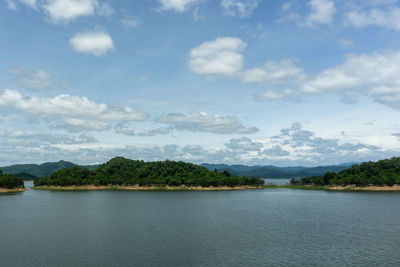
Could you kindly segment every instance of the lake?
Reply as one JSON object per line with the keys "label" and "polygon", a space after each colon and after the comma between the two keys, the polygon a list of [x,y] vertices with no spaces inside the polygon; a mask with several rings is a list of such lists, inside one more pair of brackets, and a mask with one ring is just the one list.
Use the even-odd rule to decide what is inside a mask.
{"label": "lake", "polygon": [[0,266],[236,266],[400,266],[400,193],[362,192],[351,193],[281,189],[259,190],[207,192],[138,192],[116,191],[64,192],[29,190],[23,193],[8,195],[0,195]]}

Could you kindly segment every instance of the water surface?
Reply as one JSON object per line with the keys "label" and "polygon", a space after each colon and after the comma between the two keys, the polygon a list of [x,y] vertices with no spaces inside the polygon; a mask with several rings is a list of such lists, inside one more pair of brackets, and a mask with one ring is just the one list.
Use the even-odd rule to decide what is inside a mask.
{"label": "water surface", "polygon": [[29,190],[23,193],[0,196],[0,266],[214,266],[400,266],[400,193],[374,193],[358,192],[354,193],[276,189],[260,190],[208,192],[137,192],[115,191],[63,192]]}

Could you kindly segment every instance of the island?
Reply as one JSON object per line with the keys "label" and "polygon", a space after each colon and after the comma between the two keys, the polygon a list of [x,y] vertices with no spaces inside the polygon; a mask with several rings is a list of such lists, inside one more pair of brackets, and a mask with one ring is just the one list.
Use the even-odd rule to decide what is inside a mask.
{"label": "island", "polygon": [[337,173],[333,172],[328,172],[324,175],[318,176],[313,176],[300,179],[291,179],[290,185],[284,186],[285,188],[335,190],[354,191],[400,191],[400,157],[394,157],[390,159],[386,159],[375,162],[366,162],[359,164],[355,164],[348,168]]}
{"label": "island", "polygon": [[253,178],[233,176],[227,171],[219,172],[217,170],[211,171],[204,167],[195,164],[178,161],[165,160],[167,161],[145,162],[141,160],[133,160],[120,157],[116,157],[101,165],[96,170],[91,170],[77,166],[56,171],[47,177],[39,178],[34,180],[34,189],[61,190],[169,190],[234,190],[263,188],[264,180],[260,178]]}
{"label": "island", "polygon": [[14,175],[8,174],[3,174],[2,170],[0,168],[0,193],[8,193],[21,192],[26,190],[24,186],[24,182],[22,179],[18,178]]}

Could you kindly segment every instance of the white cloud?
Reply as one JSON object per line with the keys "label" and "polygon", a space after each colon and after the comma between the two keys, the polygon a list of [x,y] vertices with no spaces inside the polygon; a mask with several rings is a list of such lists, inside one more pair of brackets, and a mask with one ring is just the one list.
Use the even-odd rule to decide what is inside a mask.
{"label": "white cloud", "polygon": [[207,41],[192,49],[189,53],[188,66],[191,71],[198,74],[209,75],[216,75],[231,76],[236,74],[243,68],[243,56],[239,53],[248,45],[239,38],[229,37],[221,37],[211,41]]}
{"label": "white cloud", "polygon": [[138,133],[138,136],[146,137],[150,137],[158,135],[163,135],[171,133],[171,131],[174,129],[171,127],[159,127],[157,128],[145,130],[141,132]]}
{"label": "white cloud", "polygon": [[28,115],[35,115],[36,117],[45,119],[62,126],[76,130],[102,130],[111,128],[113,122],[136,121],[145,120],[147,116],[130,108],[117,107],[113,107],[103,103],[99,104],[84,97],[65,95],[59,95],[53,98],[43,98],[35,96],[23,96],[17,91],[6,89],[0,95],[0,107],[11,108]]}
{"label": "white cloud", "polygon": [[178,130],[183,130],[195,132],[208,132],[220,134],[234,134],[232,133],[245,134],[254,133],[260,130],[255,127],[247,127],[240,123],[236,117],[217,115],[213,115],[202,112],[189,112],[187,113],[172,113],[167,115],[161,116],[158,120],[158,122],[167,124],[171,125]]}
{"label": "white cloud", "polygon": [[12,0],[6,0],[7,6],[8,9],[13,10],[17,10],[17,4]]}
{"label": "white cloud", "polygon": [[93,15],[98,4],[98,0],[45,0],[42,7],[48,15],[50,19],[54,22],[70,21],[80,16],[84,16]]}
{"label": "white cloud", "polygon": [[185,11],[188,7],[193,5],[199,2],[198,0],[159,0],[159,1],[161,5],[161,10],[173,10],[173,11],[181,13]]}
{"label": "white cloud", "polygon": [[[280,135],[256,141],[246,138],[236,138],[228,140],[223,147],[205,147],[198,145],[185,145],[181,146],[174,144],[155,146],[140,145],[140,146],[102,142],[85,133],[80,135],[43,134],[27,133],[14,130],[10,132],[0,130],[0,166],[14,163],[29,162],[42,162],[56,159],[62,159],[84,164],[104,162],[117,155],[135,159],[141,159],[149,161],[170,159],[175,160],[181,160],[199,163],[209,162],[214,163],[272,165],[324,165],[355,161],[373,160],[392,156],[399,151],[379,149],[378,147],[356,142],[350,142],[327,137],[321,137],[313,132],[303,129],[301,123],[294,123],[291,127],[282,129]],[[397,134],[382,137],[391,140],[395,148],[398,143]]]}
{"label": "white cloud", "polygon": [[46,72],[42,70],[41,70],[36,71],[25,75],[20,75],[14,80],[17,85],[26,89],[35,90],[42,90],[51,88],[54,85],[51,78],[51,75]]}
{"label": "white cloud", "polygon": [[49,21],[54,22],[52,23],[68,22],[77,18],[81,16],[88,16],[93,15],[96,13],[105,16],[109,16],[115,13],[115,10],[107,3],[99,2],[99,0],[6,0],[9,9],[16,10],[17,8],[16,2],[18,2],[38,11],[43,11],[47,16]]}
{"label": "white cloud", "polygon": [[210,76],[221,76],[241,79],[245,83],[255,83],[278,82],[293,80],[299,80],[304,78],[303,70],[295,65],[296,60],[290,59],[283,59],[279,61],[267,61],[262,66],[249,69],[243,69],[244,58],[241,52],[246,48],[247,44],[239,38],[231,37],[221,37],[214,40],[204,42],[190,51],[188,57],[188,66],[191,71],[195,73]]}
{"label": "white cloud", "polygon": [[335,67],[328,69],[302,85],[302,92],[307,93],[340,92],[346,92],[344,93],[355,92],[361,94],[365,94],[373,97],[376,102],[385,104],[393,108],[400,109],[400,80],[399,76],[400,70],[400,50],[393,52],[365,54],[356,55],[358,54],[348,55],[344,63]]}
{"label": "white cloud", "polygon": [[258,101],[263,101],[278,100],[286,98],[292,95],[294,91],[291,89],[285,89],[281,91],[274,91],[270,90],[260,91],[255,95],[255,99]]}
{"label": "white cloud", "polygon": [[333,17],[336,12],[336,10],[334,2],[329,0],[311,0],[307,3],[311,6],[312,11],[310,15],[306,18],[306,20],[305,24],[309,26],[316,24],[330,24],[332,21]]}
{"label": "white cloud", "polygon": [[137,27],[142,23],[140,19],[140,18],[131,16],[133,17],[126,17],[120,20],[123,25],[128,29],[132,29]]}
{"label": "white cloud", "polygon": [[99,141],[91,135],[86,133],[82,133],[78,135],[70,134],[65,134],[43,133],[29,133],[22,131],[15,130],[11,131],[10,130],[0,131],[0,139],[5,139],[7,145],[12,146],[20,146],[31,147],[47,145],[62,144],[77,144],[92,143],[96,143]]}
{"label": "white cloud", "polygon": [[116,133],[118,133],[130,136],[134,136],[135,134],[135,128],[131,126],[129,126],[123,123],[120,123],[116,125],[115,130],[116,128]]}
{"label": "white cloud", "polygon": [[286,80],[286,81],[290,78],[300,78],[303,70],[295,65],[294,61],[290,59],[284,59],[278,62],[271,61],[267,61],[262,67],[258,67],[247,70],[243,72],[242,76],[243,82],[248,83],[256,82],[257,83],[261,83],[271,81],[275,81]]}
{"label": "white cloud", "polygon": [[243,17],[247,17],[251,15],[253,11],[257,8],[260,1],[261,0],[222,0],[221,3],[222,9],[223,7],[223,12],[225,15]]}
{"label": "white cloud", "polygon": [[114,45],[111,37],[105,32],[98,31],[96,32],[92,32],[78,33],[68,41],[70,45],[75,51],[82,53],[88,53],[96,56],[100,56],[104,55],[109,51],[114,50]]}
{"label": "white cloud", "polygon": [[243,138],[238,138],[230,139],[228,143],[225,144],[227,148],[228,148],[235,151],[241,151],[245,152],[254,151],[260,151],[263,146],[264,145],[260,142],[256,142],[246,137],[241,137]]}
{"label": "white cloud", "polygon": [[396,7],[390,7],[385,10],[377,9],[371,9],[367,11],[352,11],[347,13],[346,16],[347,22],[352,26],[360,28],[370,26],[372,25],[384,27],[396,30],[400,30],[400,8]]}

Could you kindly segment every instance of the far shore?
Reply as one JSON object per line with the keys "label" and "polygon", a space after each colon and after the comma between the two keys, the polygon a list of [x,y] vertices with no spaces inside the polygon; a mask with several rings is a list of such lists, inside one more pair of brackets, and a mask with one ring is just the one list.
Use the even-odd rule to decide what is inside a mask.
{"label": "far shore", "polygon": [[6,188],[0,188],[0,194],[3,193],[10,193],[23,192],[27,190],[26,188],[10,188],[12,189]]}
{"label": "far shore", "polygon": [[111,185],[105,186],[86,185],[84,186],[35,186],[31,189],[42,190],[69,191],[83,191],[102,190],[141,191],[225,191],[238,190],[259,189],[263,189],[263,186],[237,186],[233,187],[223,186],[218,187],[186,186],[185,185],[179,186],[158,186],[160,185],[154,186],[141,186],[137,185],[119,186],[115,186]]}
{"label": "far shore", "polygon": [[307,185],[284,185],[280,186],[276,185],[267,185],[263,187],[265,188],[282,188],[291,189],[312,190],[316,190],[339,191],[346,191],[353,192],[357,191],[380,192],[400,192],[400,184],[396,184],[392,186],[378,186],[374,185],[360,186],[353,185],[341,186],[325,185],[327,186]]}

